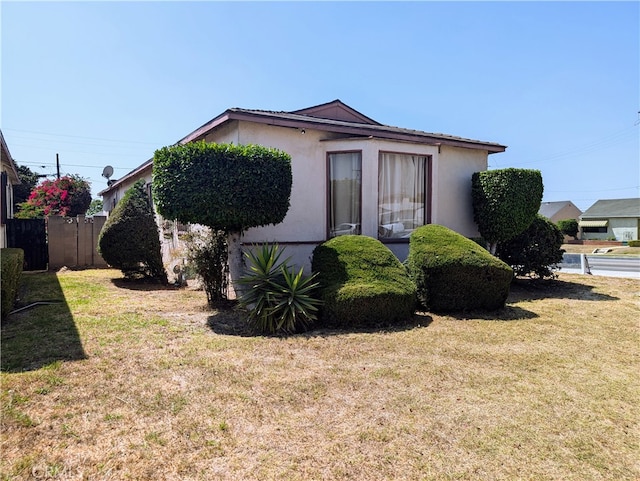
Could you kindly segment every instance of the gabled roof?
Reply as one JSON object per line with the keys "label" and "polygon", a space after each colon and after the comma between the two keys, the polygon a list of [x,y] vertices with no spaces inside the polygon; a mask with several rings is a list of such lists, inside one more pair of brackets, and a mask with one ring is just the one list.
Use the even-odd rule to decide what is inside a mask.
{"label": "gabled roof", "polygon": [[334,100],[334,101],[312,107],[290,112],[294,114],[305,115],[318,118],[338,120],[375,125],[383,125],[378,122],[368,117],[345,104],[338,99]]}
{"label": "gabled roof", "polygon": [[[184,144],[205,138],[208,133],[226,123],[234,120],[251,122],[284,127],[313,129],[363,138],[369,137],[414,142],[439,146],[444,145],[484,150],[490,154],[506,151],[506,146],[496,143],[476,140],[439,133],[433,133],[384,125],[368,117],[337,99],[330,102],[290,112],[234,108],[230,108],[181,139],[174,144]],[[102,195],[116,187],[127,179],[138,174],[151,166],[154,159],[150,159],[98,194]]]}
{"label": "gabled roof", "polygon": [[[338,100],[292,112],[257,110],[235,108],[231,108],[203,125],[177,142],[181,144],[202,139],[212,130],[231,120],[239,120],[293,128],[309,128],[354,136],[383,138],[387,139],[409,141],[437,145],[446,145],[484,150],[490,154],[506,151],[506,146],[492,142],[488,142],[438,133],[432,133],[416,130],[383,125],[365,116]],[[329,115],[322,118],[318,115]],[[341,119],[331,117],[343,117]]]}
{"label": "gabled roof", "polygon": [[6,166],[6,168],[11,184],[16,185],[21,184],[16,164],[10,153],[7,145],[1,130],[0,131],[0,152],[1,160],[2,164]]}
{"label": "gabled roof", "polygon": [[546,218],[550,219],[557,214],[566,207],[571,206],[575,207],[576,210],[580,210],[570,201],[557,201],[553,202],[542,202],[538,213]]}
{"label": "gabled roof", "polygon": [[598,200],[582,214],[581,219],[600,218],[632,217],[636,217],[640,218],[640,198],[631,198],[627,199],[616,199]]}

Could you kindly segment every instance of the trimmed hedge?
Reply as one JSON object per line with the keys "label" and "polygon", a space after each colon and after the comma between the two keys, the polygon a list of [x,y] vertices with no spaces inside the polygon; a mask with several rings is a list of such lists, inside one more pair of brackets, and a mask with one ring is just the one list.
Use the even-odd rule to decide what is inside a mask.
{"label": "trimmed hedge", "polygon": [[320,296],[323,303],[320,315],[320,321],[332,326],[355,327],[376,326],[404,322],[412,317],[416,306],[415,288],[404,267],[391,251],[379,241],[369,237],[357,235],[344,235],[332,239],[316,247],[313,252],[312,269],[320,284]]}
{"label": "trimmed hedge", "polygon": [[1,263],[1,283],[1,308],[2,320],[6,317],[12,309],[14,304],[18,289],[19,283],[23,268],[24,258],[24,250],[17,248],[2,248],[0,253]]}
{"label": "trimmed hedge", "polygon": [[131,278],[142,276],[158,280],[167,285],[167,277],[162,261],[160,240],[157,226],[149,198],[146,193],[143,180],[139,180],[129,189],[113,210],[104,225],[98,237],[98,251],[107,263],[113,267],[120,269],[126,277]]}
{"label": "trimmed hedge", "polygon": [[480,233],[490,245],[491,252],[495,252],[495,243],[512,238],[524,231],[531,223],[539,211],[543,194],[543,183],[540,171],[529,169],[506,168],[496,170],[476,172],[472,176],[472,200],[474,220],[477,224]]}
{"label": "trimmed hedge", "polygon": [[201,141],[161,148],[155,152],[153,163],[153,196],[158,212],[165,218],[178,220],[184,223],[202,224],[215,229],[240,232],[252,227],[258,227],[282,222],[289,208],[292,180],[291,158],[289,154],[275,149],[254,145],[215,144]]}
{"label": "trimmed hedge", "polygon": [[630,240],[632,241],[628,241],[628,246],[631,247],[640,247],[640,240]]}
{"label": "trimmed hedge", "polygon": [[417,297],[422,306],[432,312],[445,311],[458,311],[476,309],[494,310],[504,307],[509,291],[510,284],[513,278],[513,272],[510,267],[473,241],[443,226],[431,224],[418,228],[411,234],[408,262],[409,271],[417,286]]}
{"label": "trimmed hedge", "polygon": [[557,265],[562,262],[564,251],[562,247],[564,237],[558,226],[544,216],[537,215],[529,227],[522,233],[508,241],[498,243],[496,254],[500,259],[512,267],[516,276],[525,276],[542,279],[548,278],[552,279],[558,276],[553,271],[558,269]]}

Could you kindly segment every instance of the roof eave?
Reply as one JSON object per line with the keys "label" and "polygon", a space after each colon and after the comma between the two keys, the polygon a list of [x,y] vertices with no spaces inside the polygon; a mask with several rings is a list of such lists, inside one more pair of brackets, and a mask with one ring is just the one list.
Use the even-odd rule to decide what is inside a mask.
{"label": "roof eave", "polygon": [[179,141],[180,144],[202,139],[213,129],[230,120],[246,121],[291,128],[312,128],[318,130],[367,137],[373,137],[424,143],[435,145],[441,145],[486,150],[489,154],[502,152],[506,151],[506,146],[498,144],[466,139],[455,139],[435,134],[422,133],[418,131],[410,132],[395,131],[388,128],[388,126],[360,124],[354,125],[348,122],[334,121],[327,121],[322,119],[310,117],[291,119],[255,112],[239,111],[234,109],[230,109],[196,130]]}

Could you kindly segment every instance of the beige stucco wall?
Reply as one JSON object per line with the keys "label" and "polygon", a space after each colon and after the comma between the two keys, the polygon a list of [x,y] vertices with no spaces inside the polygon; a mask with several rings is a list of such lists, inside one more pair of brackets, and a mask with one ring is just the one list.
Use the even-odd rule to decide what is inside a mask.
{"label": "beige stucco wall", "polygon": [[[232,121],[206,136],[206,141],[239,145],[256,144],[283,150],[291,155],[293,179],[290,210],[281,224],[248,229],[243,236],[243,243],[277,242],[286,245],[287,256],[292,256],[293,263],[309,269],[312,249],[327,239],[327,152],[362,151],[362,234],[377,238],[378,230],[378,164],[380,151],[394,152],[430,156],[432,168],[431,198],[432,202],[432,222],[444,225],[466,236],[478,236],[477,228],[473,220],[471,200],[471,177],[473,173],[487,168],[487,152],[467,149],[367,138],[340,138],[335,134],[308,129],[303,134],[299,129],[244,122]],[[408,243],[400,244],[387,244],[403,260],[408,251]],[[118,189],[117,200],[121,199],[124,193],[136,180],[132,179]],[[105,210],[112,200],[111,195],[105,197]],[[147,181],[151,181],[151,170],[143,176]]]}
{"label": "beige stucco wall", "polygon": [[483,151],[442,146],[438,158],[438,162],[434,162],[433,183],[434,181],[433,214],[432,223],[443,225],[467,237],[474,237],[479,235],[476,224],[473,220],[473,214],[471,190],[471,181],[473,173],[487,170],[487,152]]}
{"label": "beige stucco wall", "polygon": [[[377,238],[378,228],[378,160],[380,151],[387,151],[431,156],[432,165],[432,222],[444,225],[466,236],[478,236],[477,228],[473,220],[471,200],[471,177],[473,173],[487,168],[487,152],[467,149],[440,147],[421,144],[375,139],[327,139],[327,133],[306,129],[305,135],[296,129],[275,127],[241,122],[238,127],[236,140],[241,144],[254,143],[287,151],[292,157],[293,181],[290,210],[280,225],[249,229],[242,238],[245,243],[276,242],[320,243],[327,239],[327,167],[326,160],[328,152],[351,151],[362,151],[362,234]],[[297,246],[293,257],[308,268],[312,246]],[[399,258],[405,258],[408,251],[408,244],[388,244]]]}
{"label": "beige stucco wall", "polygon": [[582,213],[576,206],[572,205],[568,205],[559,210],[550,220],[555,223],[561,220],[565,220],[572,219],[578,220]]}

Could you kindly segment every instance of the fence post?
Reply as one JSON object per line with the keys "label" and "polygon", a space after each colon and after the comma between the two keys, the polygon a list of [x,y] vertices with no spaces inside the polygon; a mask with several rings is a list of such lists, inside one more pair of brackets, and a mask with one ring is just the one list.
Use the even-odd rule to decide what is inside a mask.
{"label": "fence post", "polygon": [[582,274],[587,274],[591,275],[590,267],[587,259],[586,254],[581,254],[581,270]]}

